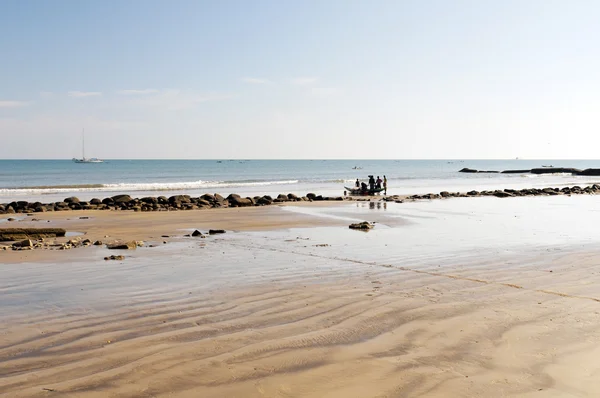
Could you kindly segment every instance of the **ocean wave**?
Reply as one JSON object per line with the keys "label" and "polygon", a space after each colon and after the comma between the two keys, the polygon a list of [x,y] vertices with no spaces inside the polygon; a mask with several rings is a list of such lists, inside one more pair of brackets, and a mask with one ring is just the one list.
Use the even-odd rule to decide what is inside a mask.
{"label": "ocean wave", "polygon": [[191,182],[129,183],[93,184],[69,185],[43,186],[26,187],[6,188],[0,189],[0,195],[7,194],[46,194],[74,192],[119,192],[152,191],[173,191],[198,189],[221,188],[251,187],[256,186],[287,185],[297,184],[299,180],[263,181],[204,181],[200,180]]}

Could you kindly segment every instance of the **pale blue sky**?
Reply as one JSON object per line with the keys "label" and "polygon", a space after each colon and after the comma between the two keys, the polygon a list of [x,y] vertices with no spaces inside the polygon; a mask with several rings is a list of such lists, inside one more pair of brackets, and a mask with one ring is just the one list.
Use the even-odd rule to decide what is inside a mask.
{"label": "pale blue sky", "polygon": [[51,1],[5,0],[0,3],[0,158],[68,158],[80,155],[80,131],[86,129],[87,155],[108,158],[515,158],[597,158],[596,149],[600,144],[600,2],[594,1],[294,1]]}

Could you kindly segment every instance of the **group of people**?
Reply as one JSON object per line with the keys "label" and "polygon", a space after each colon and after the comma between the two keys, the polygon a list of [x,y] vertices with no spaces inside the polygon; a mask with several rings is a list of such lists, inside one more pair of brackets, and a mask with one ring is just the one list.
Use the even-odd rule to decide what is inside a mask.
{"label": "group of people", "polygon": [[369,175],[368,186],[366,182],[362,182],[358,179],[356,180],[355,185],[356,188],[361,190],[361,193],[366,194],[368,193],[373,195],[376,191],[380,192],[382,188],[383,183],[383,188],[384,194],[387,194],[387,179],[385,175],[383,177],[383,181],[378,175],[376,180],[373,175]]}

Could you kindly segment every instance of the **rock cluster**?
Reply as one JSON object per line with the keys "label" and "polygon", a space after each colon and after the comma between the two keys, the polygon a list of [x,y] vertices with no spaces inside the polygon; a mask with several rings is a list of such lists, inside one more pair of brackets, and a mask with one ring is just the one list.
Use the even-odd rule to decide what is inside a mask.
{"label": "rock cluster", "polygon": [[335,201],[352,200],[351,198],[337,197],[325,197],[311,193],[301,197],[291,194],[280,194],[275,198],[268,195],[251,197],[242,197],[236,194],[232,194],[225,198],[218,194],[205,194],[199,197],[192,197],[188,195],[175,195],[168,198],[164,196],[135,198],[124,194],[102,199],[95,198],[88,201],[82,201],[75,197],[66,198],[61,202],[44,203],[38,202],[14,201],[10,203],[0,204],[0,214],[30,213],[39,212],[81,210],[119,210],[152,211],[193,210],[213,208],[260,206],[289,202],[314,201]]}
{"label": "rock cluster", "polygon": [[5,250],[11,249],[14,250],[26,250],[41,249],[66,250],[75,248],[80,247],[84,247],[91,246],[92,242],[88,239],[74,238],[66,242],[62,243],[58,243],[54,241],[49,241],[42,238],[36,240],[26,239],[14,242],[11,246],[4,246],[0,249]]}

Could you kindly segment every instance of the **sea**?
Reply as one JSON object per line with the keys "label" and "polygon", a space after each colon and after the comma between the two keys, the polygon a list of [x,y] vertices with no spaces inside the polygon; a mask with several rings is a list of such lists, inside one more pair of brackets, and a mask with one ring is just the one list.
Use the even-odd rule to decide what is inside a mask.
{"label": "sea", "polygon": [[503,160],[259,160],[225,159],[221,160],[107,160],[103,163],[75,163],[70,160],[0,160],[0,204],[16,200],[49,202],[58,201],[70,196],[76,196],[83,200],[105,197],[125,193],[135,197],[183,194],[199,196],[205,193],[217,193],[224,195],[235,193],[245,196],[272,195],[292,193],[302,195],[311,192],[324,195],[343,196],[346,186],[353,186],[356,179],[367,181],[369,175],[388,178],[388,195],[436,193],[442,191],[458,192],[487,189],[556,187],[600,183],[600,177],[580,176],[565,174],[536,175],[530,174],[474,174],[460,173],[459,170],[466,167],[481,170],[531,169],[544,166],[584,168],[600,168],[600,160],[527,160],[523,159]]}

